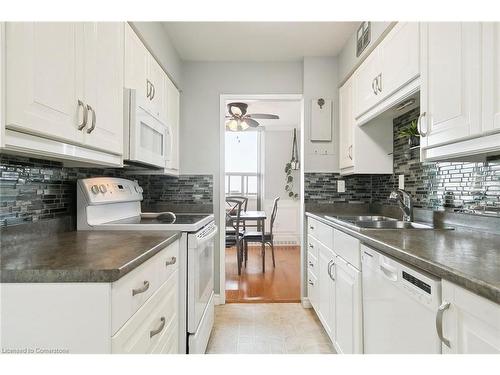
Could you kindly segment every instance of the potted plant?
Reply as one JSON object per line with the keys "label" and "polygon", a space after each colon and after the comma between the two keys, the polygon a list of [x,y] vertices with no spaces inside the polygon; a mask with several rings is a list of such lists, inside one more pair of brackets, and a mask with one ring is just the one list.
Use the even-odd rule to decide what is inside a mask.
{"label": "potted plant", "polygon": [[416,147],[420,146],[420,135],[418,129],[417,120],[413,120],[408,126],[399,131],[399,136],[402,137],[408,137],[408,143],[410,148]]}

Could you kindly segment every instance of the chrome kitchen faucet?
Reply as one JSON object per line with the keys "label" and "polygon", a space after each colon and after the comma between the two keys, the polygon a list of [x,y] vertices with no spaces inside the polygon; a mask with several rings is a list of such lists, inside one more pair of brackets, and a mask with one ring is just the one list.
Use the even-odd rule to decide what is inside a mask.
{"label": "chrome kitchen faucet", "polygon": [[407,191],[400,189],[390,192],[389,199],[393,200],[397,200],[399,206],[403,212],[403,220],[409,222],[413,221],[413,206],[412,199],[411,195]]}

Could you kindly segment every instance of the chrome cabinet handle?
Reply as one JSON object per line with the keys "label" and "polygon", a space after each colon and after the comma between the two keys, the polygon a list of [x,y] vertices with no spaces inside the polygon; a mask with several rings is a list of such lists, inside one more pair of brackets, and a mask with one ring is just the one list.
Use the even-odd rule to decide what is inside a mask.
{"label": "chrome cabinet handle", "polygon": [[313,226],[308,227],[312,230],[316,229],[313,227],[315,226]]}
{"label": "chrome cabinet handle", "polygon": [[144,280],[143,287],[135,289],[132,290],[132,296],[134,296],[138,294],[142,293],[148,290],[150,285],[149,282],[150,281],[145,281]]}
{"label": "chrome cabinet handle", "polygon": [[150,331],[150,338],[151,338],[159,333],[164,329],[165,325],[165,317],[161,317],[160,320],[161,321],[160,325],[157,329],[153,330]]}
{"label": "chrome cabinet handle", "polygon": [[314,286],[314,283],[310,280],[308,280],[308,284],[312,286]]}
{"label": "chrome cabinet handle", "polygon": [[421,120],[426,116],[426,112],[424,112],[418,117],[417,124],[417,129],[421,137],[423,137],[427,136],[427,131],[425,132],[423,132],[421,124]]}
{"label": "chrome cabinet handle", "polygon": [[335,282],[335,278],[332,273],[333,266],[335,266],[335,263],[333,259],[328,263],[328,273],[329,275],[333,282],[334,280]]}
{"label": "chrome cabinet handle", "polygon": [[147,78],[146,81],[146,97],[149,98],[150,98],[151,92],[151,83]]}
{"label": "chrome cabinet handle", "polygon": [[309,248],[314,248],[313,244],[309,244]]}
{"label": "chrome cabinet handle", "polygon": [[311,261],[309,261],[309,265],[310,267],[314,267],[314,263]]}
{"label": "chrome cabinet handle", "polygon": [[348,149],[348,156],[350,160],[353,160],[352,155],[352,151],[353,145],[350,145]]}
{"label": "chrome cabinet handle", "polygon": [[80,100],[78,100],[78,105],[81,109],[82,107],[82,113],[83,117],[82,119],[82,123],[78,125],[78,130],[82,130],[87,124],[88,114],[85,104]]}
{"label": "chrome cabinet handle", "polygon": [[443,301],[443,302],[439,307],[437,311],[436,318],[436,328],[439,339],[448,347],[451,348],[449,340],[443,336],[443,317],[444,311],[448,309],[450,307],[450,303],[445,301]]}
{"label": "chrome cabinet handle", "polygon": [[376,87],[377,81],[377,77],[373,79],[372,84],[372,90],[376,96],[377,94],[378,96],[378,92]]}
{"label": "chrome cabinet handle", "polygon": [[96,123],[96,114],[93,108],[89,105],[87,105],[87,110],[92,112],[92,123],[91,127],[87,129],[87,133],[89,134],[95,129]]}
{"label": "chrome cabinet handle", "polygon": [[165,266],[167,266],[172,265],[176,263],[176,257],[171,257],[170,259],[166,261]]}
{"label": "chrome cabinet handle", "polygon": [[380,73],[377,77],[377,88],[379,92],[382,92],[382,73]]}
{"label": "chrome cabinet handle", "polygon": [[151,83],[152,88],[152,92],[151,95],[150,100],[154,100],[153,99],[155,96],[155,87],[153,83]]}

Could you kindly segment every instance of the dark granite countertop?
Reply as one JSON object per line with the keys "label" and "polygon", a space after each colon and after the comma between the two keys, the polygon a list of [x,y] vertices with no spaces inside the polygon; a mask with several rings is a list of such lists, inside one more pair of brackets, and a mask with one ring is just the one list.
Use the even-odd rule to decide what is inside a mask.
{"label": "dark granite countertop", "polygon": [[306,212],[306,214],[355,237],[365,244],[391,256],[463,287],[496,303],[500,303],[500,235],[459,227],[454,230],[354,230],[325,218],[329,214],[324,212]]}
{"label": "dark granite countertop", "polygon": [[156,254],[179,238],[182,233],[174,231],[72,231],[63,233],[56,233],[48,237],[37,240],[19,241],[1,246],[1,272],[0,281],[6,283],[45,282],[114,282]]}

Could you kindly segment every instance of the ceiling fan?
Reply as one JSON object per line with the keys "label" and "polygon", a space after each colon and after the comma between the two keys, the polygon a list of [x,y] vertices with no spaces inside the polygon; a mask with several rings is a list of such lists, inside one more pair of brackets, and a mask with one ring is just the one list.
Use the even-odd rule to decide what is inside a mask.
{"label": "ceiling fan", "polygon": [[240,102],[234,102],[227,105],[229,115],[226,115],[226,129],[232,131],[243,131],[251,127],[258,127],[260,124],[254,119],[279,119],[279,115],[269,114],[261,114],[257,113],[253,114],[247,114],[248,104]]}

